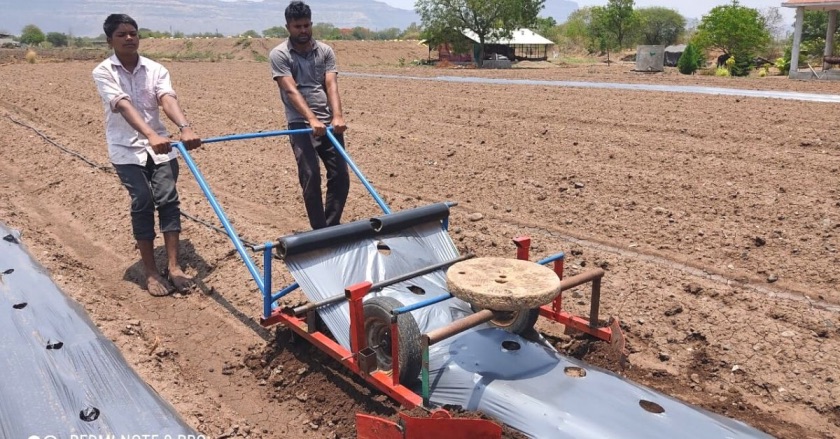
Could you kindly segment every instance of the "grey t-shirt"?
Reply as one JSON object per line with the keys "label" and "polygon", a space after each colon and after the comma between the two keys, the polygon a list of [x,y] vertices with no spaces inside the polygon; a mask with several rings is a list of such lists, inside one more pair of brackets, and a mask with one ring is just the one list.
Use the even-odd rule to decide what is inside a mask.
{"label": "grey t-shirt", "polygon": [[[314,46],[310,51],[302,53],[296,51],[287,39],[270,51],[269,58],[274,79],[289,76],[294,79],[300,92],[317,118],[325,124],[329,124],[333,118],[328,103],[325,86],[325,74],[331,72],[337,72],[334,50],[328,45],[314,40]],[[305,118],[294,108],[289,99],[286,92],[281,89],[281,98],[284,103],[287,123],[306,123]]]}

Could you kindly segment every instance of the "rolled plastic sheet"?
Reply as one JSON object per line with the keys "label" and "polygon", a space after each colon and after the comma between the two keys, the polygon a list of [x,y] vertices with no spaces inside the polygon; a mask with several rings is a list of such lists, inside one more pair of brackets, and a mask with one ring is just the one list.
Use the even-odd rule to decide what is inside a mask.
{"label": "rolled plastic sheet", "polygon": [[[431,403],[438,405],[452,405],[484,413],[534,438],[620,439],[635,438],[768,438],[771,437],[743,423],[708,412],[639,385],[613,373],[561,355],[545,342],[532,341],[485,324],[440,342],[430,348]],[[309,300],[315,302],[342,293],[346,287],[364,281],[375,283],[430,265],[457,257],[459,253],[438,219],[391,234],[369,237],[331,247],[293,255],[286,259],[287,266]],[[364,298],[388,295],[407,305],[447,293],[444,268],[432,273],[394,285]],[[473,312],[468,304],[458,299],[451,299],[409,313],[415,318],[422,333],[444,326]],[[319,314],[341,345],[349,349],[349,307],[345,302],[318,309]]]}
{"label": "rolled plastic sheet", "polygon": [[337,245],[341,243],[366,238],[364,237],[372,236],[374,232],[370,220],[362,220],[321,229],[313,230],[298,234],[280,238],[277,250],[279,256],[285,258],[293,255],[307,252],[321,248]]}
{"label": "rolled plastic sheet", "polygon": [[82,307],[63,293],[52,281],[44,268],[36,262],[22,245],[19,234],[0,223],[0,335],[0,438],[15,439],[54,437],[59,439],[91,435],[118,437],[142,435],[202,437],[184,423],[172,407],[144,382],[126,362],[115,345],[100,332],[87,316]]}
{"label": "rolled plastic sheet", "polygon": [[378,233],[395,233],[412,226],[442,220],[449,217],[449,206],[445,203],[438,203],[430,205],[386,215],[371,219],[373,229]]}

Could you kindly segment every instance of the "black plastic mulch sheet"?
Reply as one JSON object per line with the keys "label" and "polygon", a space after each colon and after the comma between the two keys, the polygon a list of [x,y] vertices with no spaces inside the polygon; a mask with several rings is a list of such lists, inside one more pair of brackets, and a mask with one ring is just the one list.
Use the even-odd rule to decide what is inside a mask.
{"label": "black plastic mulch sheet", "polygon": [[142,380],[126,362],[115,345],[96,328],[80,305],[65,295],[52,281],[44,268],[31,257],[20,241],[20,235],[0,223],[0,439],[56,439],[86,437],[153,437],[158,439],[201,436],[187,426],[170,405]]}

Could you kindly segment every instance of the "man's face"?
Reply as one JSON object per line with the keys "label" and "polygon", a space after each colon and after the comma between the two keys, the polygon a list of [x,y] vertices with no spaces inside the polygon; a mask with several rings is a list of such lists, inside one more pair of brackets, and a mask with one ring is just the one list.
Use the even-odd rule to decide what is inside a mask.
{"label": "man's face", "polygon": [[305,18],[292,20],[291,22],[287,22],[286,27],[289,33],[289,39],[295,44],[303,45],[310,42],[312,34],[312,24],[311,19]]}
{"label": "man's face", "polygon": [[117,55],[131,55],[136,54],[139,46],[139,38],[137,30],[133,25],[123,23],[116,29],[111,38],[108,39],[109,44],[114,50]]}

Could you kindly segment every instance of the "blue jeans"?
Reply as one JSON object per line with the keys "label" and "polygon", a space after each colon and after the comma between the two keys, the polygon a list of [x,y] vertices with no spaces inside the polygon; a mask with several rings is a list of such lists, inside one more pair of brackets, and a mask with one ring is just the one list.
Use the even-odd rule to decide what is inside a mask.
{"label": "blue jeans", "polygon": [[178,161],[175,159],[156,165],[150,155],[145,166],[135,165],[113,165],[123,185],[127,189],[131,199],[131,213],[133,234],[136,240],[154,240],[155,236],[154,212],[157,208],[161,233],[181,231],[179,199],[176,187],[179,170]]}

